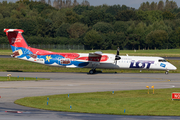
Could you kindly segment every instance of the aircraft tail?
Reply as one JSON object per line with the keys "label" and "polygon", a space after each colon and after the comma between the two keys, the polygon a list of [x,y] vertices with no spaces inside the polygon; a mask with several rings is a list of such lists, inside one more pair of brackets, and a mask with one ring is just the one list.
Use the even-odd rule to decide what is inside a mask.
{"label": "aircraft tail", "polygon": [[31,54],[31,50],[30,52],[29,49],[28,45],[25,40],[23,36],[22,37],[22,32],[23,34],[24,30],[18,29],[4,29],[4,33],[5,31],[8,38],[11,48],[13,52],[12,58],[13,57],[20,56],[24,54]]}

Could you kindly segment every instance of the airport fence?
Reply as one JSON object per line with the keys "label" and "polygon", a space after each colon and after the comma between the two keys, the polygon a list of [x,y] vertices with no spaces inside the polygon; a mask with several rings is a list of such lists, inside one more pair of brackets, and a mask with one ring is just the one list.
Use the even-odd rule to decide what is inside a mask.
{"label": "airport fence", "polygon": [[[84,45],[62,45],[56,44],[58,45],[54,45],[46,44],[48,45],[44,44],[31,44],[33,45],[28,45],[33,48],[46,49],[50,49],[48,50],[52,49],[65,50],[84,50],[84,48],[85,50]],[[11,49],[10,45],[8,44],[0,44],[0,49]]]}

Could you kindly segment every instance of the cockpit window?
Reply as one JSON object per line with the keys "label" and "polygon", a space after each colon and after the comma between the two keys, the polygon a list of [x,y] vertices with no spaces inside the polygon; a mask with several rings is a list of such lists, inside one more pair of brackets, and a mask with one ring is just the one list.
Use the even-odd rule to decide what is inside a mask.
{"label": "cockpit window", "polygon": [[159,62],[168,62],[164,59],[160,59]]}

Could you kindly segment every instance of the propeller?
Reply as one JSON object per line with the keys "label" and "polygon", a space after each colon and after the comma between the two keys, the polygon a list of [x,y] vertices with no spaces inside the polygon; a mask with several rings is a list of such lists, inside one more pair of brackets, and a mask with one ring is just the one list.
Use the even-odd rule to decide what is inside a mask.
{"label": "propeller", "polygon": [[117,64],[117,60],[120,60],[121,58],[119,55],[119,46],[117,49],[117,53],[115,57],[116,64]]}

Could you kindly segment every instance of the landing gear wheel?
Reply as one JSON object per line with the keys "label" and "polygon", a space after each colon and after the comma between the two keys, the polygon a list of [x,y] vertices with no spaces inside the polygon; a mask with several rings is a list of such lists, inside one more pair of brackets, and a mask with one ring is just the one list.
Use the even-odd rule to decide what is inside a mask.
{"label": "landing gear wheel", "polygon": [[93,69],[89,71],[89,74],[92,74],[96,73],[96,72],[95,68],[93,71]]}
{"label": "landing gear wheel", "polygon": [[92,69],[91,71],[90,69],[89,74],[93,74],[94,73]]}
{"label": "landing gear wheel", "polygon": [[169,72],[167,71],[165,73],[167,76]]}

